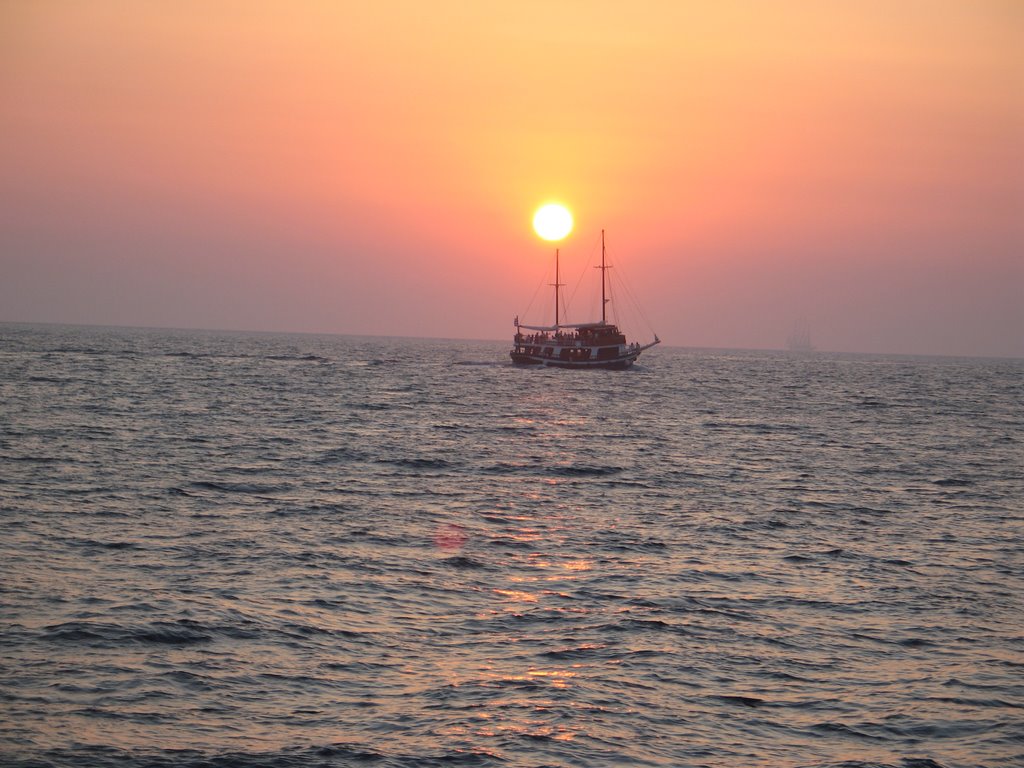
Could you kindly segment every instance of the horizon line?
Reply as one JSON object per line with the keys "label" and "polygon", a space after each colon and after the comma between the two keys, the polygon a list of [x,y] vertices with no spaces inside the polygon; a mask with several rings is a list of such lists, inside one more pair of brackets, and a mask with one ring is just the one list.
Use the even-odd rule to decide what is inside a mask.
{"label": "horizon line", "polygon": [[[78,323],[58,321],[29,321],[0,319],[0,325],[47,326],[78,328],[97,328],[154,331],[173,331],[233,334],[319,336],[331,336],[357,338],[401,339],[430,341],[462,341],[496,343],[507,343],[504,339],[473,337],[421,336],[400,334],[362,333],[331,331],[273,330],[245,328],[213,328],[193,326],[128,325],[104,323]],[[795,357],[808,358],[842,355],[886,357],[1024,361],[1024,355],[996,355],[965,353],[950,354],[945,353],[851,351],[816,349],[809,351],[793,351],[783,347],[731,347],[671,344],[662,340],[663,348],[683,350],[722,352],[776,352]]]}

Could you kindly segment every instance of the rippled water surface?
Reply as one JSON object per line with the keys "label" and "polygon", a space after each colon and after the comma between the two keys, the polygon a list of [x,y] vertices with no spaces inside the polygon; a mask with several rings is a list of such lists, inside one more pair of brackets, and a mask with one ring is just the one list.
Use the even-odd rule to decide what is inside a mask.
{"label": "rippled water surface", "polygon": [[1023,528],[1024,366],[1019,362],[654,349],[630,372],[513,369],[503,344],[487,343],[0,325],[0,763],[16,766],[899,766],[1024,766]]}

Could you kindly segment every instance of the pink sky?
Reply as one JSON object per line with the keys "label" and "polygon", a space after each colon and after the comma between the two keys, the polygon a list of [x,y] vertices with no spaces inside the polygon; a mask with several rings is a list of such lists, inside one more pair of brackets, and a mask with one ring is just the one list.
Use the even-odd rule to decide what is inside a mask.
{"label": "pink sky", "polygon": [[82,3],[38,0],[3,4],[0,20],[0,320],[510,339],[512,317],[525,310],[550,261],[551,248],[531,232],[532,210],[554,197],[574,210],[577,230],[561,245],[567,271],[576,279],[605,227],[616,259],[662,340],[677,346],[779,348],[798,318],[806,318],[818,348],[843,351],[1024,356],[1024,5],[1012,0],[779,2],[495,2],[145,2],[104,0]]}

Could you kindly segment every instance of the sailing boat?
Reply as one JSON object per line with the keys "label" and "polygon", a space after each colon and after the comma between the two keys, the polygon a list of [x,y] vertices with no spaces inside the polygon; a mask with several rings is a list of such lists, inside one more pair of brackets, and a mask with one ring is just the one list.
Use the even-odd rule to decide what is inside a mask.
{"label": "sailing boat", "polygon": [[630,367],[643,351],[661,343],[656,334],[653,342],[643,345],[639,343],[628,343],[625,336],[618,327],[607,320],[607,269],[604,230],[602,230],[601,279],[601,322],[575,323],[560,323],[559,318],[559,290],[562,285],[559,280],[558,253],[557,249],[554,288],[555,308],[555,323],[551,326],[538,326],[522,325],[516,316],[514,346],[510,353],[512,363],[567,368],[607,369],[623,370]]}
{"label": "sailing boat", "polygon": [[795,322],[792,332],[787,340],[787,346],[790,351],[795,352],[806,353],[813,352],[815,349],[811,342],[810,331],[806,319],[801,318]]}

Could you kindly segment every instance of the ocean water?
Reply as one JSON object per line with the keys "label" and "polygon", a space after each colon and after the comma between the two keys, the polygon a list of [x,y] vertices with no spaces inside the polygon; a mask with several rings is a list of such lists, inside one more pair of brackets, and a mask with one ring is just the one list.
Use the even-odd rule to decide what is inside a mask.
{"label": "ocean water", "polygon": [[513,368],[502,343],[5,325],[0,332],[0,759],[4,766],[773,766],[941,768],[1024,765],[1024,362],[1014,361],[701,351],[658,347],[626,373]]}

